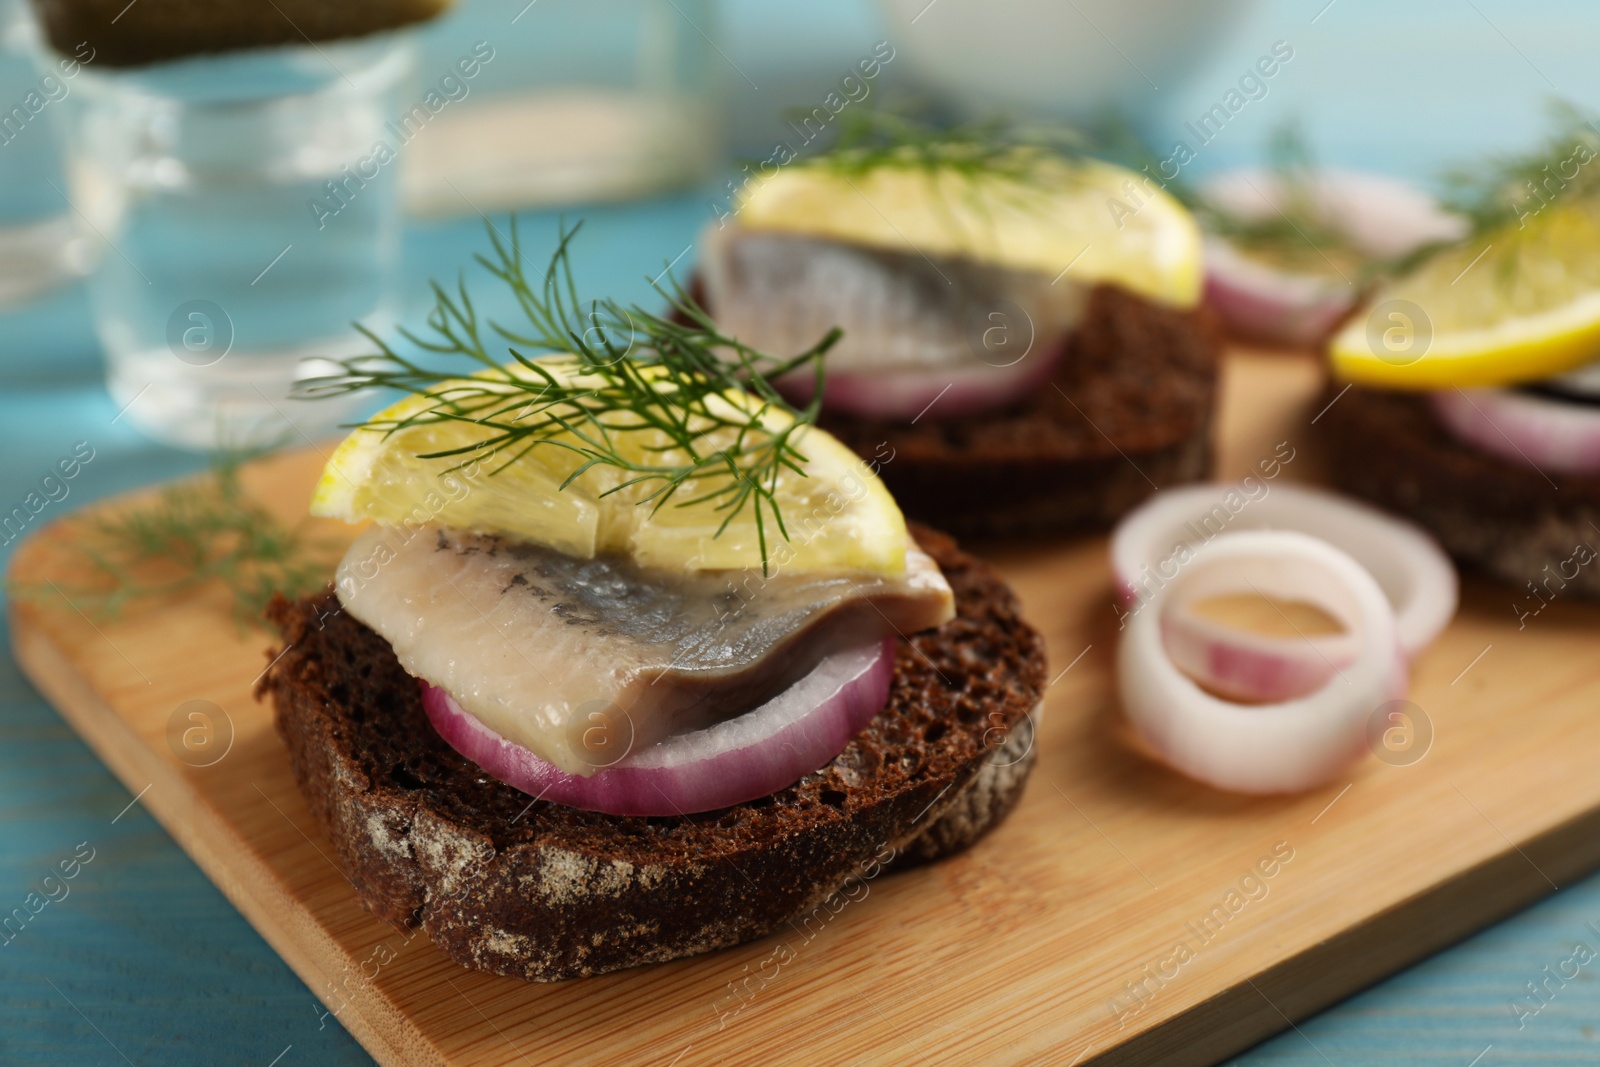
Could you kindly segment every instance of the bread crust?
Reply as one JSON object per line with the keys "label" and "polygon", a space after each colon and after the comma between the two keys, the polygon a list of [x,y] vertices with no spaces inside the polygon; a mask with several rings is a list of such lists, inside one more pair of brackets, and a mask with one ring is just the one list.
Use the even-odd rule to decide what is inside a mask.
{"label": "bread crust", "polygon": [[1337,387],[1331,387],[1323,420],[1330,475],[1343,490],[1407,517],[1428,529],[1457,561],[1510,583],[1525,597],[1531,582],[1545,598],[1559,592],[1600,598],[1600,564],[1574,565],[1578,545],[1600,550],[1600,476],[1545,472],[1482,452],[1455,439],[1437,420],[1424,396],[1353,387],[1335,400]]}
{"label": "bread crust", "polygon": [[812,911],[890,864],[925,863],[966,847],[1000,822],[1016,803],[1032,764],[1034,728],[1046,671],[1042,638],[1021,619],[1013,596],[993,570],[958,550],[949,538],[918,528],[917,540],[942,566],[956,594],[958,617],[943,627],[898,642],[890,703],[834,761],[776,795],[722,810],[681,817],[615,817],[535,800],[491,778],[447,747],[427,723],[417,688],[380,637],[341,611],[330,593],[294,603],[278,598],[268,611],[286,644],[259,687],[271,700],[296,780],[367,908],[397,927],[420,926],[447,955],[469,968],[542,981],[580,977],[694,954],[756,938]]}

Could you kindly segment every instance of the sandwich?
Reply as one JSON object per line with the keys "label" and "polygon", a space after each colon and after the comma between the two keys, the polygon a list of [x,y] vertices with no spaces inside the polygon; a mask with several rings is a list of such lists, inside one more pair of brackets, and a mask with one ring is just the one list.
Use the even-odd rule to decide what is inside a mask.
{"label": "sandwich", "polygon": [[[720,329],[757,349],[782,354],[802,351],[833,325],[844,332],[831,351],[820,424],[873,465],[910,516],[962,535],[1061,534],[1104,528],[1159,487],[1203,478],[1208,471],[1218,360],[1213,332],[1198,308],[1202,280],[1199,230],[1189,213],[1147,176],[996,128],[932,131],[880,113],[852,119],[829,152],[781,165],[771,159],[749,177],[703,233],[694,292]],[[816,386],[806,375],[789,374],[774,383],[799,404],[811,400]]]}
{"label": "sandwich", "polygon": [[770,378],[822,360],[826,341],[800,361],[772,359],[694,321],[704,313],[684,301],[678,322],[609,301],[581,302],[571,284],[565,233],[541,282],[526,279],[515,229],[488,265],[514,289],[528,320],[507,328],[477,321],[468,300],[439,289],[428,365],[385,348],[308,387],[309,396],[395,386],[411,394],[362,425],[330,457],[312,512],[367,523],[339,566],[333,588],[268,609],[283,641],[262,683],[297,782],[368,910],[396,926],[422,929],[451,959],[471,968],[543,982],[592,975],[745,942],[816,913],[881,873],[951,856],[992,830],[1016,804],[1035,757],[1033,741],[1046,670],[1042,642],[997,574],[933,530],[908,524],[872,469],[814,424],[815,408],[789,406]]}
{"label": "sandwich", "polygon": [[1328,444],[1331,473],[1344,489],[1413,519],[1430,530],[1460,563],[1509,583],[1518,591],[1512,606],[1523,624],[1559,595],[1600,595],[1600,457],[1600,269],[1600,184],[1585,166],[1600,150],[1600,137],[1577,117],[1568,129],[1537,153],[1485,168],[1455,206],[1472,224],[1470,233],[1375,293],[1329,344],[1334,377],[1317,424]]}

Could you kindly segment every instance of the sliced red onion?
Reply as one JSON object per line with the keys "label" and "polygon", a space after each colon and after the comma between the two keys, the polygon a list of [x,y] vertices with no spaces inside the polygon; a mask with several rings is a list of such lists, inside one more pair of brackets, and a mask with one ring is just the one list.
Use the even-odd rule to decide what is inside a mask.
{"label": "sliced red onion", "polygon": [[[1341,277],[1337,270],[1289,271],[1251,257],[1248,253],[1213,235],[1205,240],[1206,296],[1232,334],[1272,344],[1310,346],[1322,342],[1362,295],[1356,279]],[[1308,181],[1309,193],[1326,223],[1346,233],[1355,245],[1375,260],[1394,259],[1432,242],[1454,240],[1464,233],[1464,221],[1443,211],[1432,197],[1397,179],[1377,174],[1331,169]],[[1221,212],[1246,220],[1276,215],[1285,192],[1281,179],[1269,171],[1250,169],[1220,174],[1204,185],[1201,195]]]}
{"label": "sliced red onion", "polygon": [[[1051,377],[1065,347],[1059,344],[1026,356],[1011,365],[997,366],[975,361],[963,366],[943,368],[829,371],[824,384],[824,409],[874,418],[909,420],[928,412],[934,418],[957,417],[993,410],[1027,396]],[[804,405],[814,395],[814,376],[803,372],[780,381],[779,388],[790,400]]]}
{"label": "sliced red onion", "polygon": [[[1162,759],[1193,778],[1225,790],[1257,794],[1295,792],[1324,784],[1364,750],[1367,720],[1378,707],[1405,694],[1408,673],[1404,658],[1398,654],[1395,615],[1387,597],[1369,572],[1350,555],[1310,535],[1281,529],[1226,533],[1198,549],[1189,564],[1156,593],[1148,609],[1129,619],[1118,650],[1117,671],[1124,710],[1137,730]],[[1262,704],[1237,704],[1206,692],[1173,662],[1162,639],[1162,617],[1170,611],[1210,597],[1253,590],[1273,598],[1310,601],[1339,620],[1358,640],[1357,655],[1308,695]]]}
{"label": "sliced red onion", "polygon": [[[1152,600],[1190,564],[1199,546],[1232,532],[1261,529],[1299,530],[1328,542],[1355,558],[1377,582],[1393,607],[1400,652],[1409,659],[1431,643],[1454,616],[1459,584],[1452,563],[1434,539],[1420,528],[1359,503],[1319,489],[1252,478],[1243,483],[1198,485],[1160,492],[1123,519],[1111,538],[1111,561],[1126,628],[1130,616],[1149,611]],[[1224,625],[1181,606],[1167,613],[1162,624],[1169,654],[1180,667],[1209,689],[1239,700],[1276,701],[1310,692],[1355,659],[1359,643],[1349,632],[1289,638],[1255,634]]]}
{"label": "sliced red onion", "polygon": [[1600,473],[1600,406],[1551,398],[1519,391],[1483,388],[1445,390],[1430,395],[1434,413],[1447,430],[1464,443],[1489,454],[1538,469],[1580,473]]}
{"label": "sliced red onion", "polygon": [[495,778],[528,794],[581,809],[618,815],[663,816],[714,810],[775,793],[834,759],[886,704],[893,674],[894,640],[877,641],[831,655],[789,689],[748,713],[695,732],[676,735],[585,776],[567,774],[520,745],[506,740],[462,708],[443,690],[424,683],[423,704],[431,722],[444,740]]}
{"label": "sliced red onion", "polygon": [[1340,278],[1286,271],[1255,260],[1219,237],[1206,237],[1203,248],[1206,275],[1204,300],[1216,311],[1225,329],[1234,336],[1266,344],[1294,347],[1313,347],[1331,334],[1337,325],[1348,313],[1362,293],[1356,286]]}
{"label": "sliced red onion", "polygon": [[1318,634],[1313,642],[1305,640],[1292,641],[1239,629],[1195,612],[1190,604],[1175,607],[1162,616],[1162,634],[1167,653],[1187,675],[1203,682],[1207,689],[1231,700],[1254,703],[1285,700],[1304,695],[1325,684],[1334,673],[1354,660],[1360,646],[1353,634]]}

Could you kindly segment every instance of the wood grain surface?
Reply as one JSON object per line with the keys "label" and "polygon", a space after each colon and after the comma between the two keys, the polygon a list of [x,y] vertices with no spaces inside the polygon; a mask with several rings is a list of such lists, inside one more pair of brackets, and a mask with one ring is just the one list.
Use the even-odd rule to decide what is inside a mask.
{"label": "wood grain surface", "polygon": [[[536,985],[469,972],[365,913],[298,795],[267,710],[250,697],[269,639],[231,624],[223,596],[208,593],[108,621],[87,618],[64,601],[13,606],[15,655],[35,683],[144,803],[350,1031],[385,1065],[812,1063],[1211,1063],[1600,865],[1600,781],[1588,755],[1600,749],[1600,668],[1593,657],[1600,610],[1558,600],[1519,631],[1510,589],[1467,582],[1460,616],[1416,664],[1411,696],[1433,729],[1431,748],[1417,761],[1367,759],[1331,787],[1291,798],[1235,798],[1191,783],[1142,756],[1119,716],[1110,674],[1116,632],[1103,539],[983,550],[1000,564],[1048,641],[1053,665],[1035,774],[1015,815],[973,851],[934,867],[881,878],[774,972],[776,937],[697,958],[559,985]],[[1235,352],[1227,365],[1218,473],[1237,477],[1286,441],[1296,454],[1281,477],[1314,479],[1313,420],[1320,405],[1318,372],[1309,359]],[[286,518],[301,514],[323,458],[310,449],[253,466],[248,487]],[[36,536],[12,560],[13,576],[71,581],[73,519]],[[199,758],[180,738],[209,704],[215,733]]]}

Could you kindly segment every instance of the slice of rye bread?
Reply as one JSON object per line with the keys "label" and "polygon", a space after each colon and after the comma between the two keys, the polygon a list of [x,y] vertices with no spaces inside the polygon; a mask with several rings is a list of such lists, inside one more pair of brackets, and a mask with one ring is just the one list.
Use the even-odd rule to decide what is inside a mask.
{"label": "slice of rye bread", "polygon": [[[1093,288],[1083,316],[1053,377],[1020,402],[979,415],[941,420],[937,403],[915,420],[876,419],[824,410],[819,423],[874,466],[908,516],[966,538],[1077,534],[1105,529],[1160,488],[1198,480],[1209,474],[1220,345],[1210,313],[1165,308],[1112,285]],[[694,285],[690,293],[704,301],[704,286]]]}
{"label": "slice of rye bread", "polygon": [[335,40],[387,30],[435,17],[449,6],[450,0],[278,0],[230,3],[206,0],[32,0],[51,44],[59,53],[101,66],[133,66],[207,53]]}
{"label": "slice of rye bread", "polygon": [[1547,472],[1479,451],[1453,437],[1437,420],[1424,396],[1352,387],[1334,402],[1338,386],[1333,386],[1324,402],[1333,402],[1321,420],[1330,472],[1340,488],[1410,518],[1429,530],[1456,560],[1525,589],[1530,581],[1547,595],[1571,587],[1571,592],[1600,597],[1600,562],[1580,566],[1573,556],[1581,544],[1592,552],[1600,549],[1600,476]]}
{"label": "slice of rye bread", "polygon": [[945,626],[899,641],[889,705],[832,762],[775,795],[716,811],[680,817],[617,817],[539,801],[495,780],[443,743],[424,716],[416,681],[399,666],[388,644],[338,607],[330,593],[292,603],[279,597],[268,610],[286,645],[258,688],[271,697],[296,780],[368,909],[398,927],[419,924],[446,954],[467,967],[546,982],[687,956],[753,939],[826,907],[852,882],[874,877],[891,854],[897,867],[935,860],[966,847],[1000,822],[1017,802],[1034,759],[1034,727],[1046,675],[1043,641],[1020,617],[1014,596],[992,569],[963,553],[945,536],[915,528],[916,540],[940,563],[955,593],[958,616]]}

